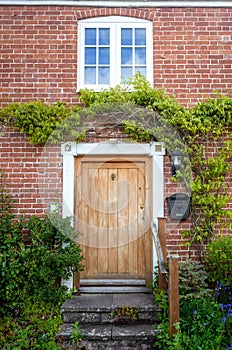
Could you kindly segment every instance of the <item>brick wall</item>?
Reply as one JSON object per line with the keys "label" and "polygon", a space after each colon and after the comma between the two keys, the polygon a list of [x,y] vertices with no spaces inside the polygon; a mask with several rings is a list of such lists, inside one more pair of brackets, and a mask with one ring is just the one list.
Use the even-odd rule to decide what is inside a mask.
{"label": "brick wall", "polygon": [[53,102],[60,100],[73,104],[77,102],[77,20],[90,17],[109,15],[122,15],[148,19],[153,21],[154,29],[154,77],[155,85],[160,88],[164,86],[169,94],[175,94],[181,103],[187,105],[194,104],[204,96],[210,95],[215,89],[224,93],[231,91],[232,81],[232,72],[231,68],[232,58],[231,44],[232,34],[232,8],[156,8],[152,9],[114,8],[92,9],[75,7],[47,6],[0,6],[1,29],[0,37],[0,96],[2,104],[13,101],[24,101],[39,99]]}
{"label": "brick wall", "polygon": [[[164,86],[169,94],[175,94],[181,103],[187,105],[194,104],[204,96],[210,95],[216,89],[227,94],[230,90],[232,85],[232,72],[231,68],[232,58],[231,46],[232,32],[232,9],[224,8],[167,8],[145,9],[88,9],[73,7],[39,6],[1,6],[0,15],[3,29],[0,34],[0,100],[3,105],[10,102],[36,100],[55,102],[59,100],[74,104],[78,101],[76,90],[77,72],[77,19],[106,15],[123,15],[149,19],[154,22],[154,80],[157,87]],[[15,200],[14,207],[16,214],[25,209],[27,214],[44,215],[48,209],[49,205],[54,202],[61,202],[62,188],[62,160],[59,147],[44,151],[43,147],[30,146],[25,136],[14,130],[7,128],[0,136],[0,160],[1,168],[6,176],[5,180],[9,185],[10,192]],[[178,231],[182,228],[187,229],[191,228],[191,220],[187,220],[181,224],[177,225],[168,221],[168,247],[169,251],[178,249],[182,257],[187,253]],[[177,192],[178,186],[170,180],[171,176],[170,160],[165,156],[165,197]],[[165,216],[168,209],[165,205]],[[91,141],[95,140],[92,135]]]}
{"label": "brick wall", "polygon": [[50,204],[57,202],[61,203],[62,187],[62,158],[60,152],[60,147],[54,147],[48,148],[32,146],[28,143],[27,137],[14,129],[6,128],[0,135],[0,168],[3,175],[3,182],[7,184],[8,190],[14,201],[13,205],[14,211],[17,215],[21,213],[28,215],[38,215],[43,216],[48,210]]}
{"label": "brick wall", "polygon": [[[16,214],[24,213],[26,215],[36,215],[43,216],[50,210],[50,206],[54,203],[59,203],[61,213],[62,205],[62,157],[60,151],[60,146],[44,147],[30,146],[28,140],[23,134],[11,128],[7,128],[0,135],[0,164],[1,170],[4,175],[4,182],[7,184],[10,194],[14,200],[13,207]],[[184,241],[180,238],[180,229],[187,229],[191,228],[191,218],[178,224],[168,219],[167,225],[168,241],[168,251],[178,250],[181,256],[185,256],[187,251],[183,244]],[[171,180],[172,172],[169,157],[165,156],[164,161],[165,165],[164,174],[165,191],[164,198],[181,190],[181,186],[175,183]],[[118,128],[113,135],[112,130],[104,129],[102,134],[94,135],[93,131],[89,133],[86,142],[94,142],[105,141],[113,136],[123,140],[124,136],[123,137]],[[168,218],[167,204],[165,200],[165,216]]]}
{"label": "brick wall", "polygon": [[[14,129],[6,128],[0,135],[0,168],[4,175],[4,182],[8,184],[8,188],[14,201],[13,206],[15,214],[23,213],[27,215],[37,215],[44,216],[48,211],[50,206],[54,203],[60,203],[60,213],[62,206],[62,184],[63,160],[60,151],[60,146],[39,147],[29,145],[27,137]],[[167,218],[167,243],[168,251],[178,251],[181,257],[185,257],[189,250],[184,246],[185,241],[180,237],[180,230],[187,230],[191,229],[191,218],[180,223],[170,220],[168,213],[167,204],[165,199],[165,215]],[[181,185],[172,181],[172,173],[170,160],[167,154],[164,158],[164,198],[165,198],[177,192],[185,192]],[[108,129],[104,128],[101,132],[94,133],[92,129],[86,138],[86,142],[101,142],[113,137],[116,137],[122,141],[125,136],[120,133],[120,129],[116,129],[113,134],[112,128]],[[231,173],[227,178],[229,194],[232,198],[231,177]],[[191,253],[193,257],[197,253],[194,248]],[[231,199],[229,207],[232,211],[232,200]],[[225,233],[230,233],[226,230]]]}

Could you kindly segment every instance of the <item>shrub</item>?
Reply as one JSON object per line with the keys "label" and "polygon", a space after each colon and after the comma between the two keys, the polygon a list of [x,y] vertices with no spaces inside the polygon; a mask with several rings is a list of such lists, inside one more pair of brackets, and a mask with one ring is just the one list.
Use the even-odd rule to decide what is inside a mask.
{"label": "shrub", "polygon": [[60,349],[55,338],[59,326],[62,322],[60,308],[67,295],[66,288],[56,281],[61,278],[66,279],[72,274],[73,270],[79,271],[83,268],[80,248],[74,243],[73,238],[76,234],[70,224],[70,218],[63,219],[53,216],[42,218],[32,217],[27,220],[23,217],[17,218],[12,211],[11,205],[12,201],[0,175],[1,184],[0,195],[0,318],[0,349],[7,350],[23,350],[27,349],[56,350]]}
{"label": "shrub", "polygon": [[81,262],[83,258],[79,247],[70,239],[74,235],[69,218],[63,219],[56,217],[51,218],[47,216],[44,218],[32,217],[27,220],[23,217],[18,218],[12,213],[11,206],[11,199],[6,189],[3,186],[0,193],[0,295],[0,315],[13,314],[17,313],[26,300],[31,296],[47,302],[51,301],[55,304],[64,299],[66,287],[56,283],[60,279],[66,279],[70,277],[73,271],[79,271],[83,269]]}
{"label": "shrub", "polygon": [[[180,310],[181,312],[180,333],[177,337],[178,341],[181,342],[182,348],[185,350],[195,350],[199,349],[204,350],[220,350],[225,349],[228,342],[225,336],[224,331],[224,325],[220,308],[218,304],[207,298],[196,299],[192,298],[183,302]],[[175,345],[170,348],[175,350]]]}
{"label": "shrub", "polygon": [[212,291],[208,287],[207,281],[208,275],[205,269],[204,265],[197,261],[187,260],[188,261],[179,263],[179,285],[180,297],[181,299],[200,298],[206,296],[212,296]]}
{"label": "shrub", "polygon": [[5,316],[0,323],[0,348],[4,350],[22,350],[29,349],[52,350],[59,350],[60,348],[56,342],[56,336],[59,326],[62,322],[60,311],[60,304],[55,306],[47,303],[41,303],[41,301],[29,301],[31,300],[25,302],[24,306],[20,313],[16,316]]}
{"label": "shrub", "polygon": [[225,284],[232,284],[232,235],[228,236],[221,236],[210,242],[207,247],[205,259],[206,266],[207,272],[208,270],[210,281],[215,282],[220,281]]}

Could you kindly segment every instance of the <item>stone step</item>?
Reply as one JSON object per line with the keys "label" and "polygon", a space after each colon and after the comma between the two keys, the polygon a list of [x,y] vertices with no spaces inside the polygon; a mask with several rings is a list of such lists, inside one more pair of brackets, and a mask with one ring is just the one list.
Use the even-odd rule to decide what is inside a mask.
{"label": "stone step", "polygon": [[137,279],[81,279],[80,281],[80,285],[83,286],[144,286],[144,288],[146,284],[145,280]]}
{"label": "stone step", "polygon": [[101,285],[110,286],[118,286],[116,285],[123,286],[127,285],[134,286],[132,285],[140,286],[144,286],[146,285],[146,281],[145,280],[133,279],[91,279],[87,278],[85,279],[81,279],[80,282],[81,285],[90,286],[94,285],[95,286]]}
{"label": "stone step", "polygon": [[115,322],[118,308],[128,306],[134,309],[134,313],[136,314],[138,323],[151,323],[155,324],[157,321],[157,313],[158,309],[154,301],[154,296],[150,294],[135,293],[131,295],[125,294],[82,294],[66,300],[62,307],[63,322],[72,324],[76,322],[79,322],[83,324],[93,323],[98,324],[111,324]]}
{"label": "stone step", "polygon": [[123,293],[150,293],[150,289],[142,286],[141,287],[139,286],[81,286],[80,289],[80,293],[83,294],[100,294],[98,293],[106,294],[110,294],[114,293],[114,294],[118,293],[122,294]]}
{"label": "stone step", "polygon": [[82,279],[80,282],[80,293],[83,294],[97,294],[101,293],[104,294],[121,293],[119,294],[128,293],[149,293],[151,292],[150,288],[146,288],[146,285],[145,280],[129,279]]}
{"label": "stone step", "polygon": [[61,348],[65,350],[80,349],[87,350],[97,350],[101,349],[108,350],[156,350],[154,336],[156,332],[154,325],[147,324],[139,325],[141,324],[125,325],[95,325],[97,324],[81,325],[79,328],[83,336],[83,340],[76,345],[72,341],[73,326],[69,324],[64,324],[57,336],[61,345]]}

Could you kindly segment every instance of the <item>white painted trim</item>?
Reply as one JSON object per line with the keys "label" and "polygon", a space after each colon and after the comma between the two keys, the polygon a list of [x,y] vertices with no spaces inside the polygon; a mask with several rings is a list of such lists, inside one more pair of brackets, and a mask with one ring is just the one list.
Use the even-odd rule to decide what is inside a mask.
{"label": "white painted trim", "polygon": [[[162,143],[154,142],[145,144],[137,143],[119,143],[113,140],[112,141],[97,143],[67,143],[62,145],[61,150],[63,157],[63,217],[74,216],[74,157],[80,155],[109,155],[116,156],[114,155],[128,156],[136,155],[140,156],[144,155],[152,157],[152,213],[153,219],[157,225],[158,217],[164,217],[164,160],[165,150]],[[153,245],[153,269],[157,264],[157,259],[154,244]],[[63,282],[69,289],[73,289],[72,278],[67,281]]]}
{"label": "white painted trim", "polygon": [[128,8],[132,7],[134,8],[138,7],[143,8],[151,8],[174,7],[208,7],[213,8],[232,7],[232,3],[231,0],[225,0],[221,1],[215,0],[216,1],[186,0],[178,0],[174,1],[170,0],[150,1],[104,1],[96,1],[60,0],[33,0],[35,1],[27,0],[0,0],[0,5],[4,5],[11,6],[15,5],[24,6],[73,6],[80,7],[84,6],[89,7],[119,7]]}

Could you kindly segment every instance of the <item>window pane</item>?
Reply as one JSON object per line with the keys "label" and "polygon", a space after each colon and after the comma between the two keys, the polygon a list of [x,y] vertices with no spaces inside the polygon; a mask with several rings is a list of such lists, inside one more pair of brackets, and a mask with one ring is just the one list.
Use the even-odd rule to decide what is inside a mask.
{"label": "window pane", "polygon": [[127,80],[133,76],[133,71],[132,67],[123,67],[122,66],[121,71],[122,80],[125,80],[123,79]]}
{"label": "window pane", "polygon": [[100,28],[99,31],[99,45],[109,45],[110,43],[110,29],[108,28]]}
{"label": "window pane", "polygon": [[107,67],[100,67],[98,71],[99,76],[98,77],[98,81],[99,79],[98,83],[101,84],[109,84],[110,80],[110,69]]}
{"label": "window pane", "polygon": [[109,64],[110,62],[110,52],[109,48],[99,48],[99,64]]}
{"label": "window pane", "polygon": [[96,68],[94,67],[85,67],[85,74],[84,83],[87,84],[96,84]]}
{"label": "window pane", "polygon": [[122,48],[121,51],[121,64],[132,64],[132,48]]}
{"label": "window pane", "polygon": [[135,29],[135,45],[146,45],[146,29],[144,28],[139,28]]}
{"label": "window pane", "polygon": [[146,49],[144,48],[136,48],[135,51],[135,64],[146,64]]}
{"label": "window pane", "polygon": [[136,67],[135,69],[135,73],[139,72],[146,77],[146,68],[144,67]]}
{"label": "window pane", "polygon": [[132,45],[132,29],[124,28],[122,29],[121,30],[121,45]]}
{"label": "window pane", "polygon": [[85,64],[96,64],[96,48],[85,48]]}
{"label": "window pane", "polygon": [[94,28],[86,28],[85,31],[85,45],[96,45],[96,29]]}

